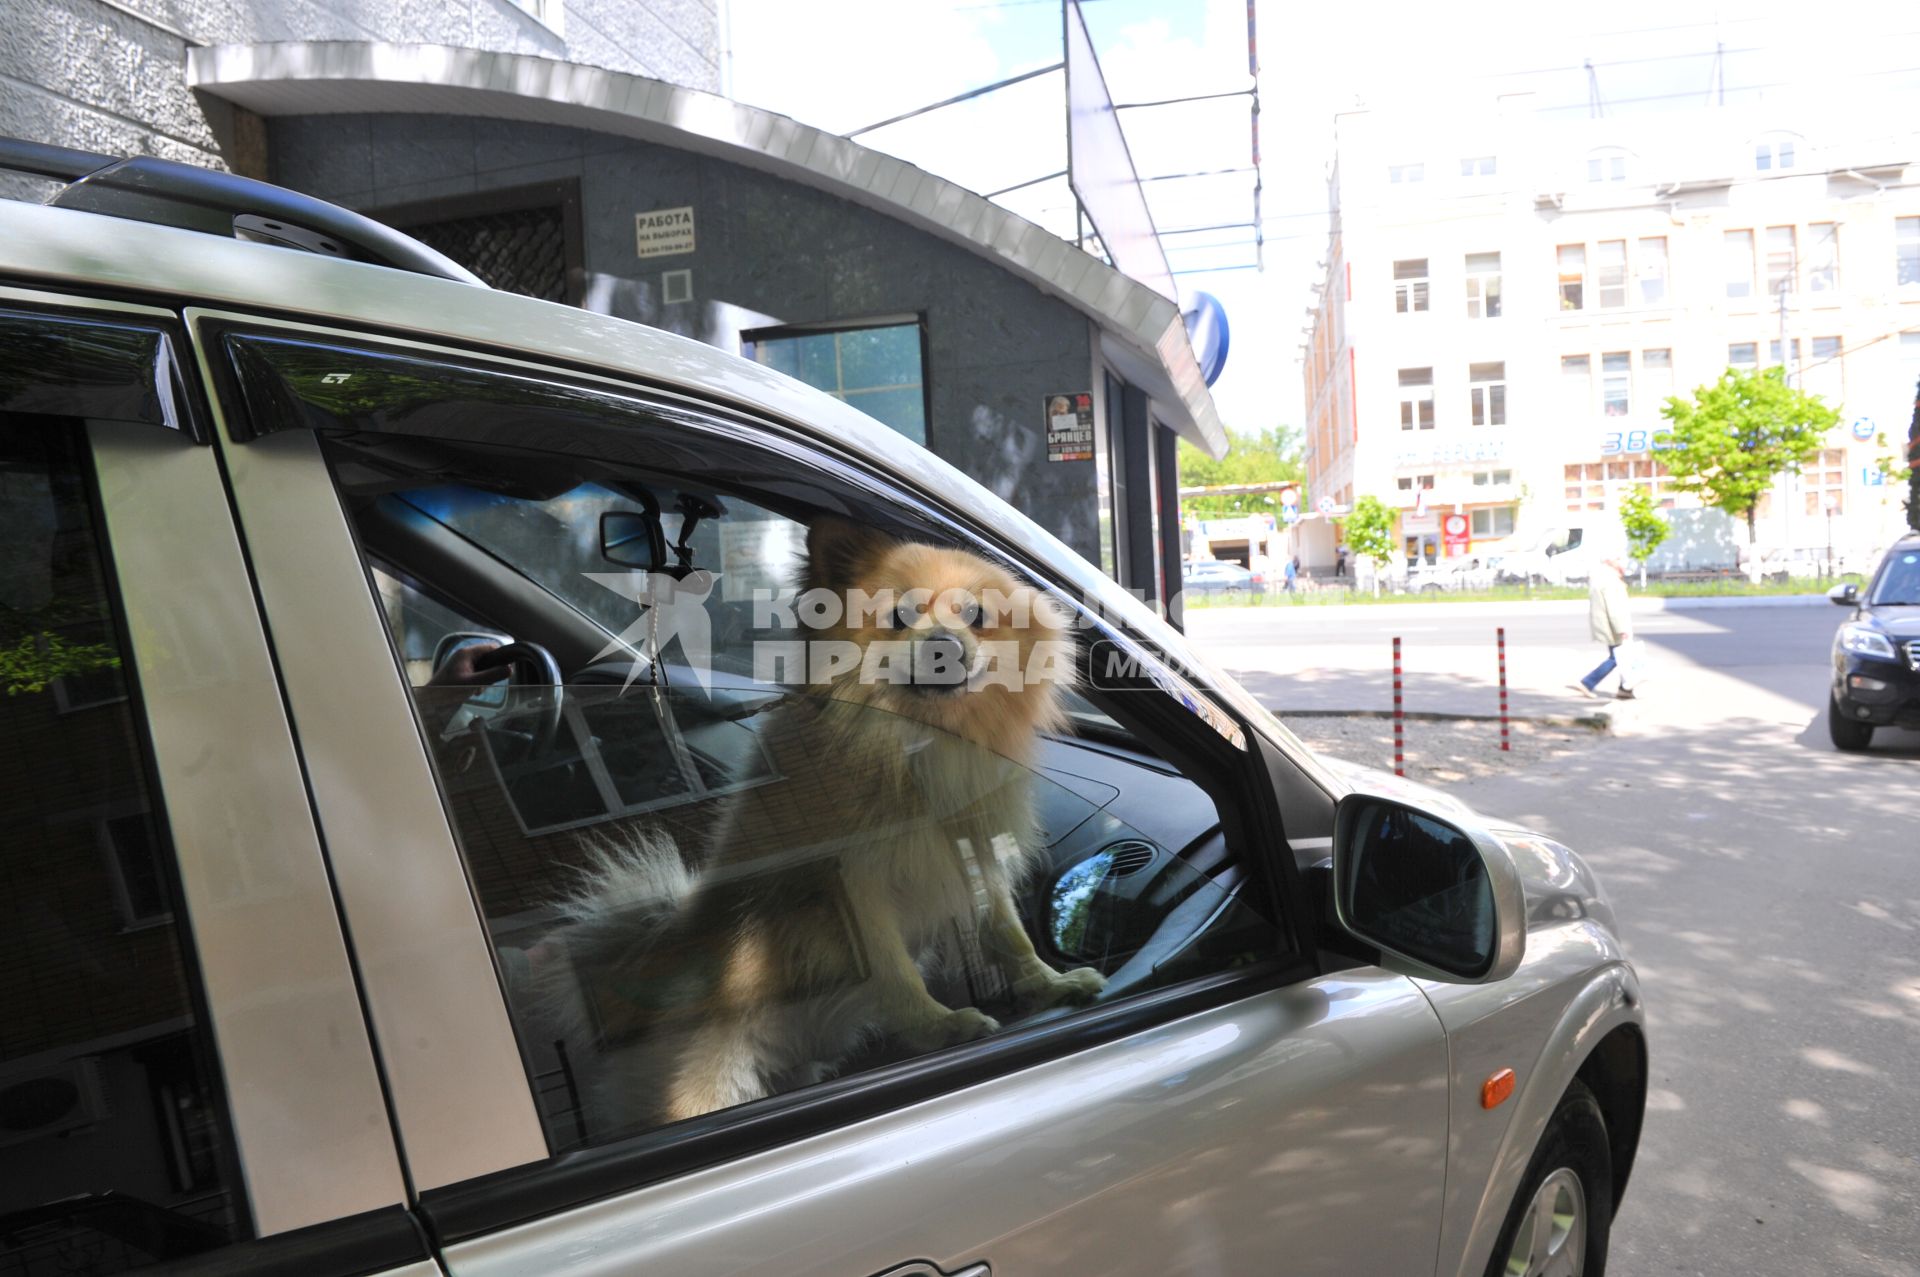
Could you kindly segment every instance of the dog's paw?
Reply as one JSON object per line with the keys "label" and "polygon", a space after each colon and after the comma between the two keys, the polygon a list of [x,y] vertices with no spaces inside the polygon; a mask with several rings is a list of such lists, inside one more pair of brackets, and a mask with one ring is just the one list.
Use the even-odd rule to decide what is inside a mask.
{"label": "dog's paw", "polygon": [[915,1024],[896,1035],[913,1050],[929,1051],[978,1039],[997,1031],[1001,1027],[996,1019],[972,1007],[948,1010],[943,1015]]}
{"label": "dog's paw", "polygon": [[1105,988],[1106,978],[1094,968],[1084,967],[1061,973],[1043,967],[1016,982],[1014,988],[1016,996],[1036,1009],[1064,1005],[1082,1005],[1092,1001]]}

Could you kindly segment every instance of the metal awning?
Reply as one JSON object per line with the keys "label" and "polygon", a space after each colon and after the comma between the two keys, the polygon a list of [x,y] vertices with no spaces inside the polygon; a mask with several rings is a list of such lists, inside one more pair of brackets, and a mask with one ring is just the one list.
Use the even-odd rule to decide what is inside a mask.
{"label": "metal awning", "polygon": [[1214,457],[1225,455],[1227,439],[1175,302],[985,198],[896,158],[769,111],[649,78],[539,56],[432,45],[367,42],[285,42],[189,49],[189,86],[264,116],[323,114],[424,113],[480,116],[566,126],[626,137],[739,163],[848,199],[972,251],[1080,310],[1099,326],[1103,354],[1155,401],[1159,419]]}

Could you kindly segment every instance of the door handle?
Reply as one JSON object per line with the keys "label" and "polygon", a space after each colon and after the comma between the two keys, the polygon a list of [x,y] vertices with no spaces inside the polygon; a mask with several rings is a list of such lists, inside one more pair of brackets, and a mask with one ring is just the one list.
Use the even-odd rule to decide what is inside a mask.
{"label": "door handle", "polygon": [[976,1263],[959,1270],[949,1272],[925,1261],[916,1261],[883,1272],[875,1277],[991,1277],[990,1266],[984,1262]]}

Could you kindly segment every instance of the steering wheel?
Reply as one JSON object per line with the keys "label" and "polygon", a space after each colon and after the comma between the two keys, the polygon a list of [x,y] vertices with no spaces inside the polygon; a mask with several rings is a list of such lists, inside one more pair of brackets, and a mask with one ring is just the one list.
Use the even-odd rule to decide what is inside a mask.
{"label": "steering wheel", "polygon": [[530,699],[526,712],[533,721],[532,756],[540,756],[548,752],[559,735],[563,711],[562,676],[556,660],[545,646],[532,642],[516,641],[501,645],[474,659],[474,669],[481,670],[507,667],[509,685],[538,690],[544,695]]}

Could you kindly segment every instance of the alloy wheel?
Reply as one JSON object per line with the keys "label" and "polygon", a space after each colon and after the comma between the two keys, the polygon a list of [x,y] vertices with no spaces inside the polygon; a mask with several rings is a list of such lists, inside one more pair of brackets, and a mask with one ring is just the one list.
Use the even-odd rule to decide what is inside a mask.
{"label": "alloy wheel", "polygon": [[1586,1234],[1586,1205],[1580,1177],[1571,1169],[1562,1166],[1545,1179],[1538,1188],[1515,1235],[1504,1270],[1508,1277],[1582,1277],[1585,1266]]}

